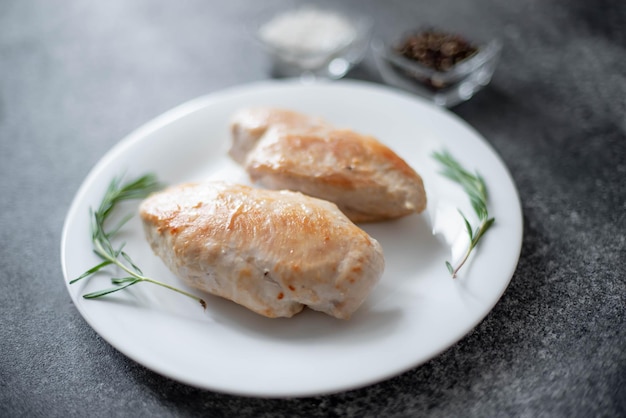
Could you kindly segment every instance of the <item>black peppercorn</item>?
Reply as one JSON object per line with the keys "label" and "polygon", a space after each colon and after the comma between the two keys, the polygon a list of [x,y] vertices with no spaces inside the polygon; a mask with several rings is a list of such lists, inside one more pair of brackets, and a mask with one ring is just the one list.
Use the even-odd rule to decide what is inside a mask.
{"label": "black peppercorn", "polygon": [[405,38],[402,43],[395,48],[396,52],[407,58],[418,62],[426,67],[439,71],[447,71],[460,62],[472,56],[477,53],[478,49],[461,36],[434,30],[426,30],[409,35]]}

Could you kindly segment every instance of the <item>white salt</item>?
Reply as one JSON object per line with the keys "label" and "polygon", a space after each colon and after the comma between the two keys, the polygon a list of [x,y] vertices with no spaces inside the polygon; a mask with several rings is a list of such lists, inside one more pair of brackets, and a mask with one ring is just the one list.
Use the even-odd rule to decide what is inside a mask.
{"label": "white salt", "polygon": [[259,35],[267,43],[277,48],[289,50],[298,53],[319,53],[330,52],[348,44],[356,37],[356,31],[353,25],[340,15],[330,12],[313,9],[300,9],[281,14],[275,17],[260,28]]}

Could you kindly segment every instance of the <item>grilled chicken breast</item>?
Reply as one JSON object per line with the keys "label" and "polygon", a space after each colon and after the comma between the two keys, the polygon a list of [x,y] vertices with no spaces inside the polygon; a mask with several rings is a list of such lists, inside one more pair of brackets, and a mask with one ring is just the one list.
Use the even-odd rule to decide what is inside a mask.
{"label": "grilled chicken breast", "polygon": [[177,276],[193,287],[231,300],[267,317],[290,317],[299,312],[306,306],[338,318],[347,319],[356,311],[381,277],[384,267],[384,260],[381,245],[355,225],[333,203],[289,191],[274,191],[223,182],[208,182],[175,186],[153,195],[142,202],[140,212],[147,238],[153,250]]}
{"label": "grilled chicken breast", "polygon": [[351,130],[335,128],[323,120],[287,110],[268,108],[252,108],[239,111],[232,119],[231,129],[233,142],[229,152],[233,159],[243,165],[252,180],[267,188],[296,190],[306,194],[334,202],[353,222],[368,222],[396,218],[423,211],[426,206],[426,195],[421,177],[401,158],[390,149],[371,136],[362,135]]}

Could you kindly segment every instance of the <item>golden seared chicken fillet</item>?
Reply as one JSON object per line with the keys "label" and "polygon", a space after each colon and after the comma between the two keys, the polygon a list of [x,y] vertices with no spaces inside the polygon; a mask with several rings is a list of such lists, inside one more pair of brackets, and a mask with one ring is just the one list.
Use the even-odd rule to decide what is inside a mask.
{"label": "golden seared chicken fillet", "polygon": [[153,195],[142,202],[140,212],[147,238],[153,250],[176,275],[192,287],[229,299],[267,317],[290,317],[299,312],[306,306],[338,318],[347,319],[356,311],[379,280],[384,270],[384,259],[380,244],[352,222],[332,203],[295,192],[260,189],[224,182],[207,182],[175,186]]}
{"label": "golden seared chicken fillet", "polygon": [[354,222],[369,222],[396,218],[423,211],[426,206],[426,195],[421,177],[401,158],[390,149],[371,136],[362,135],[351,130],[335,128],[323,120],[288,110],[262,107],[244,109],[236,113],[232,119],[231,129],[233,142],[229,153],[234,160],[243,165],[252,180],[267,188],[294,190],[333,202]]}

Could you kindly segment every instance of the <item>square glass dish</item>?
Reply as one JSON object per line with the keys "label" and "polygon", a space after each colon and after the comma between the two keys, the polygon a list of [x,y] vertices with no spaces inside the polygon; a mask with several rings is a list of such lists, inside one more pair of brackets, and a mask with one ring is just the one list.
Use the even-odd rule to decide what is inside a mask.
{"label": "square glass dish", "polygon": [[471,44],[475,46],[475,51],[469,56],[451,65],[443,65],[448,68],[443,69],[438,65],[433,65],[432,60],[426,65],[418,60],[408,58],[398,50],[409,34],[403,37],[390,40],[377,39],[372,42],[372,47],[378,69],[385,83],[407,90],[426,98],[438,105],[446,107],[450,107],[470,99],[477,92],[489,83],[495,70],[501,49],[501,43],[495,39],[484,43],[477,42]]}
{"label": "square glass dish", "polygon": [[368,49],[371,37],[372,23],[370,19],[335,9],[307,6],[286,9],[271,15],[261,17],[252,29],[254,39],[261,45],[272,61],[272,75],[276,77],[299,77],[306,80],[318,78],[339,79],[361,61]]}

